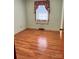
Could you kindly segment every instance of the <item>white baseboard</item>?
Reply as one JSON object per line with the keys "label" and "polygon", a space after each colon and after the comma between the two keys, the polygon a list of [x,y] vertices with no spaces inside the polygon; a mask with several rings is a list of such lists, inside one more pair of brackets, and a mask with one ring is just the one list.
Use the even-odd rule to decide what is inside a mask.
{"label": "white baseboard", "polygon": [[22,28],[14,32],[14,35],[26,29],[27,28]]}
{"label": "white baseboard", "polygon": [[[58,29],[50,28],[43,28],[46,30],[57,31],[59,31],[59,27]],[[34,27],[30,27],[28,28],[38,29],[42,27],[34,28],[36,27]]]}

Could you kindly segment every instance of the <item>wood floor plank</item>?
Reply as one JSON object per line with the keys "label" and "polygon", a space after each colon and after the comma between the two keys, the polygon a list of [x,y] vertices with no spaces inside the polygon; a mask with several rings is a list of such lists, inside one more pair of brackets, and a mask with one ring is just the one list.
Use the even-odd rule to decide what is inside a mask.
{"label": "wood floor plank", "polygon": [[60,31],[51,31],[41,30],[29,29],[31,30],[27,29],[29,30],[25,30],[15,35],[14,40],[15,38],[15,43],[16,53],[17,59],[64,59],[64,34],[63,30],[60,34]]}

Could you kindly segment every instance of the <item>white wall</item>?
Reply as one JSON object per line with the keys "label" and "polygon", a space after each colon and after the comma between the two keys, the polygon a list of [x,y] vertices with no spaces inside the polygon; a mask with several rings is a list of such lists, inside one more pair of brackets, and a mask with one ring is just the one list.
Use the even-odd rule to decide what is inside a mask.
{"label": "white wall", "polygon": [[36,24],[35,20],[34,7],[34,0],[26,0],[26,14],[27,12],[26,16],[27,14],[27,19],[28,23],[27,24],[29,28],[37,28],[42,27],[46,29],[55,30],[59,30],[60,28],[61,23],[61,19],[62,7],[62,0],[50,0],[50,13],[49,18],[50,16],[49,23],[48,25],[44,24],[46,25]]}
{"label": "white wall", "polygon": [[27,27],[26,15],[26,11],[25,8],[26,10],[25,6],[26,2],[25,1],[27,0],[14,0],[14,33],[17,33],[23,30]]}

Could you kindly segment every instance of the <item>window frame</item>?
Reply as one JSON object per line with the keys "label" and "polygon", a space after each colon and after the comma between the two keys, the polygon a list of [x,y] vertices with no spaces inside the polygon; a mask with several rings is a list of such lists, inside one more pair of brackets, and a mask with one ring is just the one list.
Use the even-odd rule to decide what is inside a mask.
{"label": "window frame", "polygon": [[[49,5],[49,1],[36,1],[34,2],[34,6],[35,10],[34,8],[35,16],[35,20],[36,24],[48,24],[49,22],[49,13],[50,15],[49,10],[50,12]],[[39,3],[42,2],[48,4],[48,11],[47,9],[48,13],[48,20],[37,20],[36,17],[36,7],[35,9],[36,5],[35,3]],[[41,5],[40,3],[39,5]]]}

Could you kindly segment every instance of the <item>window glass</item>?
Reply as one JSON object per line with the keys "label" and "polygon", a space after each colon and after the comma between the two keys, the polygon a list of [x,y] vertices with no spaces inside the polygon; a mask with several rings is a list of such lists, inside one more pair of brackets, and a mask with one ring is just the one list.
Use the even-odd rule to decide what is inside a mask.
{"label": "window glass", "polygon": [[45,9],[45,5],[39,5],[37,9],[36,10],[36,20],[48,20],[48,12],[46,8]]}

